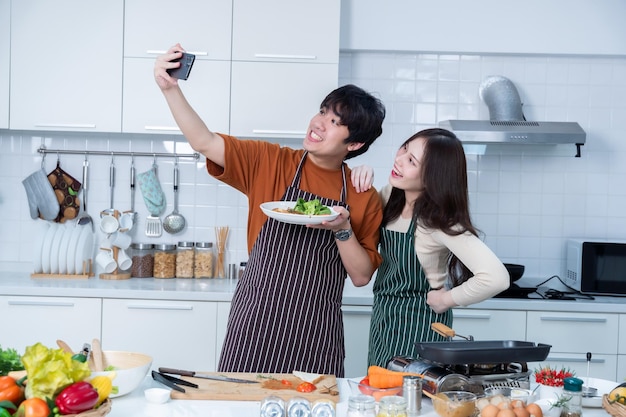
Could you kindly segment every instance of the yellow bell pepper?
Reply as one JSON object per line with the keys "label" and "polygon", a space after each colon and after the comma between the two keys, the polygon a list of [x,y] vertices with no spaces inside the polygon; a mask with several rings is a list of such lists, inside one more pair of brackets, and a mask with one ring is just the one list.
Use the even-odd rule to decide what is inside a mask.
{"label": "yellow bell pepper", "polygon": [[117,387],[114,387],[112,381],[116,377],[114,372],[109,376],[105,375],[97,376],[89,381],[98,393],[98,400],[96,404],[96,407],[103,403],[111,394],[117,392]]}

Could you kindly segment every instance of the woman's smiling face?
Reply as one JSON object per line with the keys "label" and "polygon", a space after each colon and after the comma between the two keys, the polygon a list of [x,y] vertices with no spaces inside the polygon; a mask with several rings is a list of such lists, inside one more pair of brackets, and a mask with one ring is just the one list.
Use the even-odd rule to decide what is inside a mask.
{"label": "woman's smiling face", "polygon": [[419,137],[402,146],[397,152],[389,179],[389,184],[406,192],[419,194],[423,190],[422,177],[422,161],[424,156],[425,146],[425,139]]}

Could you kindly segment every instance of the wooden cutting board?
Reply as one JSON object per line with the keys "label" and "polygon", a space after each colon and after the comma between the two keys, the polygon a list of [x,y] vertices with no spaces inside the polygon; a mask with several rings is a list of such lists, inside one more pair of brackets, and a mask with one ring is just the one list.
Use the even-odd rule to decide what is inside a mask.
{"label": "wooden cutting board", "polygon": [[[313,401],[320,399],[327,399],[336,403],[340,400],[338,395],[331,395],[326,388],[330,388],[338,393],[337,381],[335,375],[325,375],[316,385],[317,389],[310,393],[300,393],[295,388],[303,381],[291,374],[262,374],[263,377],[270,377],[276,380],[268,382],[268,378],[261,378],[259,373],[224,373],[198,372],[204,374],[225,376],[242,379],[252,380],[260,382],[252,384],[228,382],[192,377],[180,377],[198,385],[199,389],[183,386],[185,393],[174,390],[171,391],[171,399],[198,400],[224,400],[247,401],[262,401],[266,396],[275,395],[287,400],[297,395]],[[290,381],[291,385],[281,384],[282,380]],[[267,386],[274,386],[287,389],[274,389]]]}

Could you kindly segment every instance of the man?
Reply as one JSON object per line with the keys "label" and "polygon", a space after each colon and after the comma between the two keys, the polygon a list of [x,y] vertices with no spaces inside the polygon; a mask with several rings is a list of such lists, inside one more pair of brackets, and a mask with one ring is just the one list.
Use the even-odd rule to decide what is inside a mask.
{"label": "man", "polygon": [[[210,131],[186,100],[176,80],[168,75],[167,70],[181,65],[171,61],[181,56],[182,46],[178,43],[157,59],[154,71],[155,78],[164,95],[177,124],[193,149],[205,156],[209,174],[246,194],[249,200],[248,231],[248,247],[250,254],[245,272],[239,281],[233,297],[226,335],[218,368],[222,372],[250,372],[289,373],[294,370],[343,376],[344,349],[341,304],[344,281],[348,274],[355,286],[367,285],[381,261],[377,248],[382,212],[381,202],[375,190],[358,194],[350,182],[350,170],[343,161],[365,152],[381,133],[385,110],[380,101],[356,86],[348,85],[334,90],[323,101],[319,112],[311,120],[301,150],[296,150],[259,140],[243,140]],[[316,198],[324,205],[334,208],[340,214],[335,220],[316,225],[301,226],[268,219],[259,208],[260,203],[279,200],[295,201],[299,198],[309,201]]]}

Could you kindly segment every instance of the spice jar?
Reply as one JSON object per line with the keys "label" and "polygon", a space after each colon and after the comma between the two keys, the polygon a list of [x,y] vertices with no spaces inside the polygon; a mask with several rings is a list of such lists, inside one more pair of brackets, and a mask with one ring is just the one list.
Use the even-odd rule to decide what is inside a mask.
{"label": "spice jar", "polygon": [[562,397],[565,401],[561,409],[560,417],[582,417],[582,390],[583,382],[581,379],[573,377],[568,377],[563,380],[564,385]]}
{"label": "spice jar", "polygon": [[241,279],[245,271],[246,265],[247,267],[247,262],[240,262],[240,264],[238,274],[238,278]]}
{"label": "spice jar", "polygon": [[181,241],[183,242],[178,242],[176,254],[176,278],[194,278],[194,242]]}
{"label": "spice jar", "polygon": [[174,278],[176,271],[176,245],[172,244],[155,244],[154,259],[154,263],[153,276],[156,278]]}
{"label": "spice jar", "polygon": [[154,261],[153,244],[141,243],[135,243],[131,245],[130,254],[132,260],[131,275],[133,277],[145,278],[146,277],[153,277]]}
{"label": "spice jar", "polygon": [[348,406],[347,417],[376,417],[375,405],[375,397],[368,395],[360,394],[358,395],[350,396],[348,402]]}
{"label": "spice jar", "polygon": [[406,400],[402,397],[398,396],[385,396],[380,399],[379,405],[379,409],[377,417],[407,417],[407,404]]}
{"label": "spice jar", "polygon": [[196,278],[213,278],[214,276],[213,270],[214,262],[214,257],[213,244],[210,242],[196,242],[195,247],[195,253],[194,276]]}

